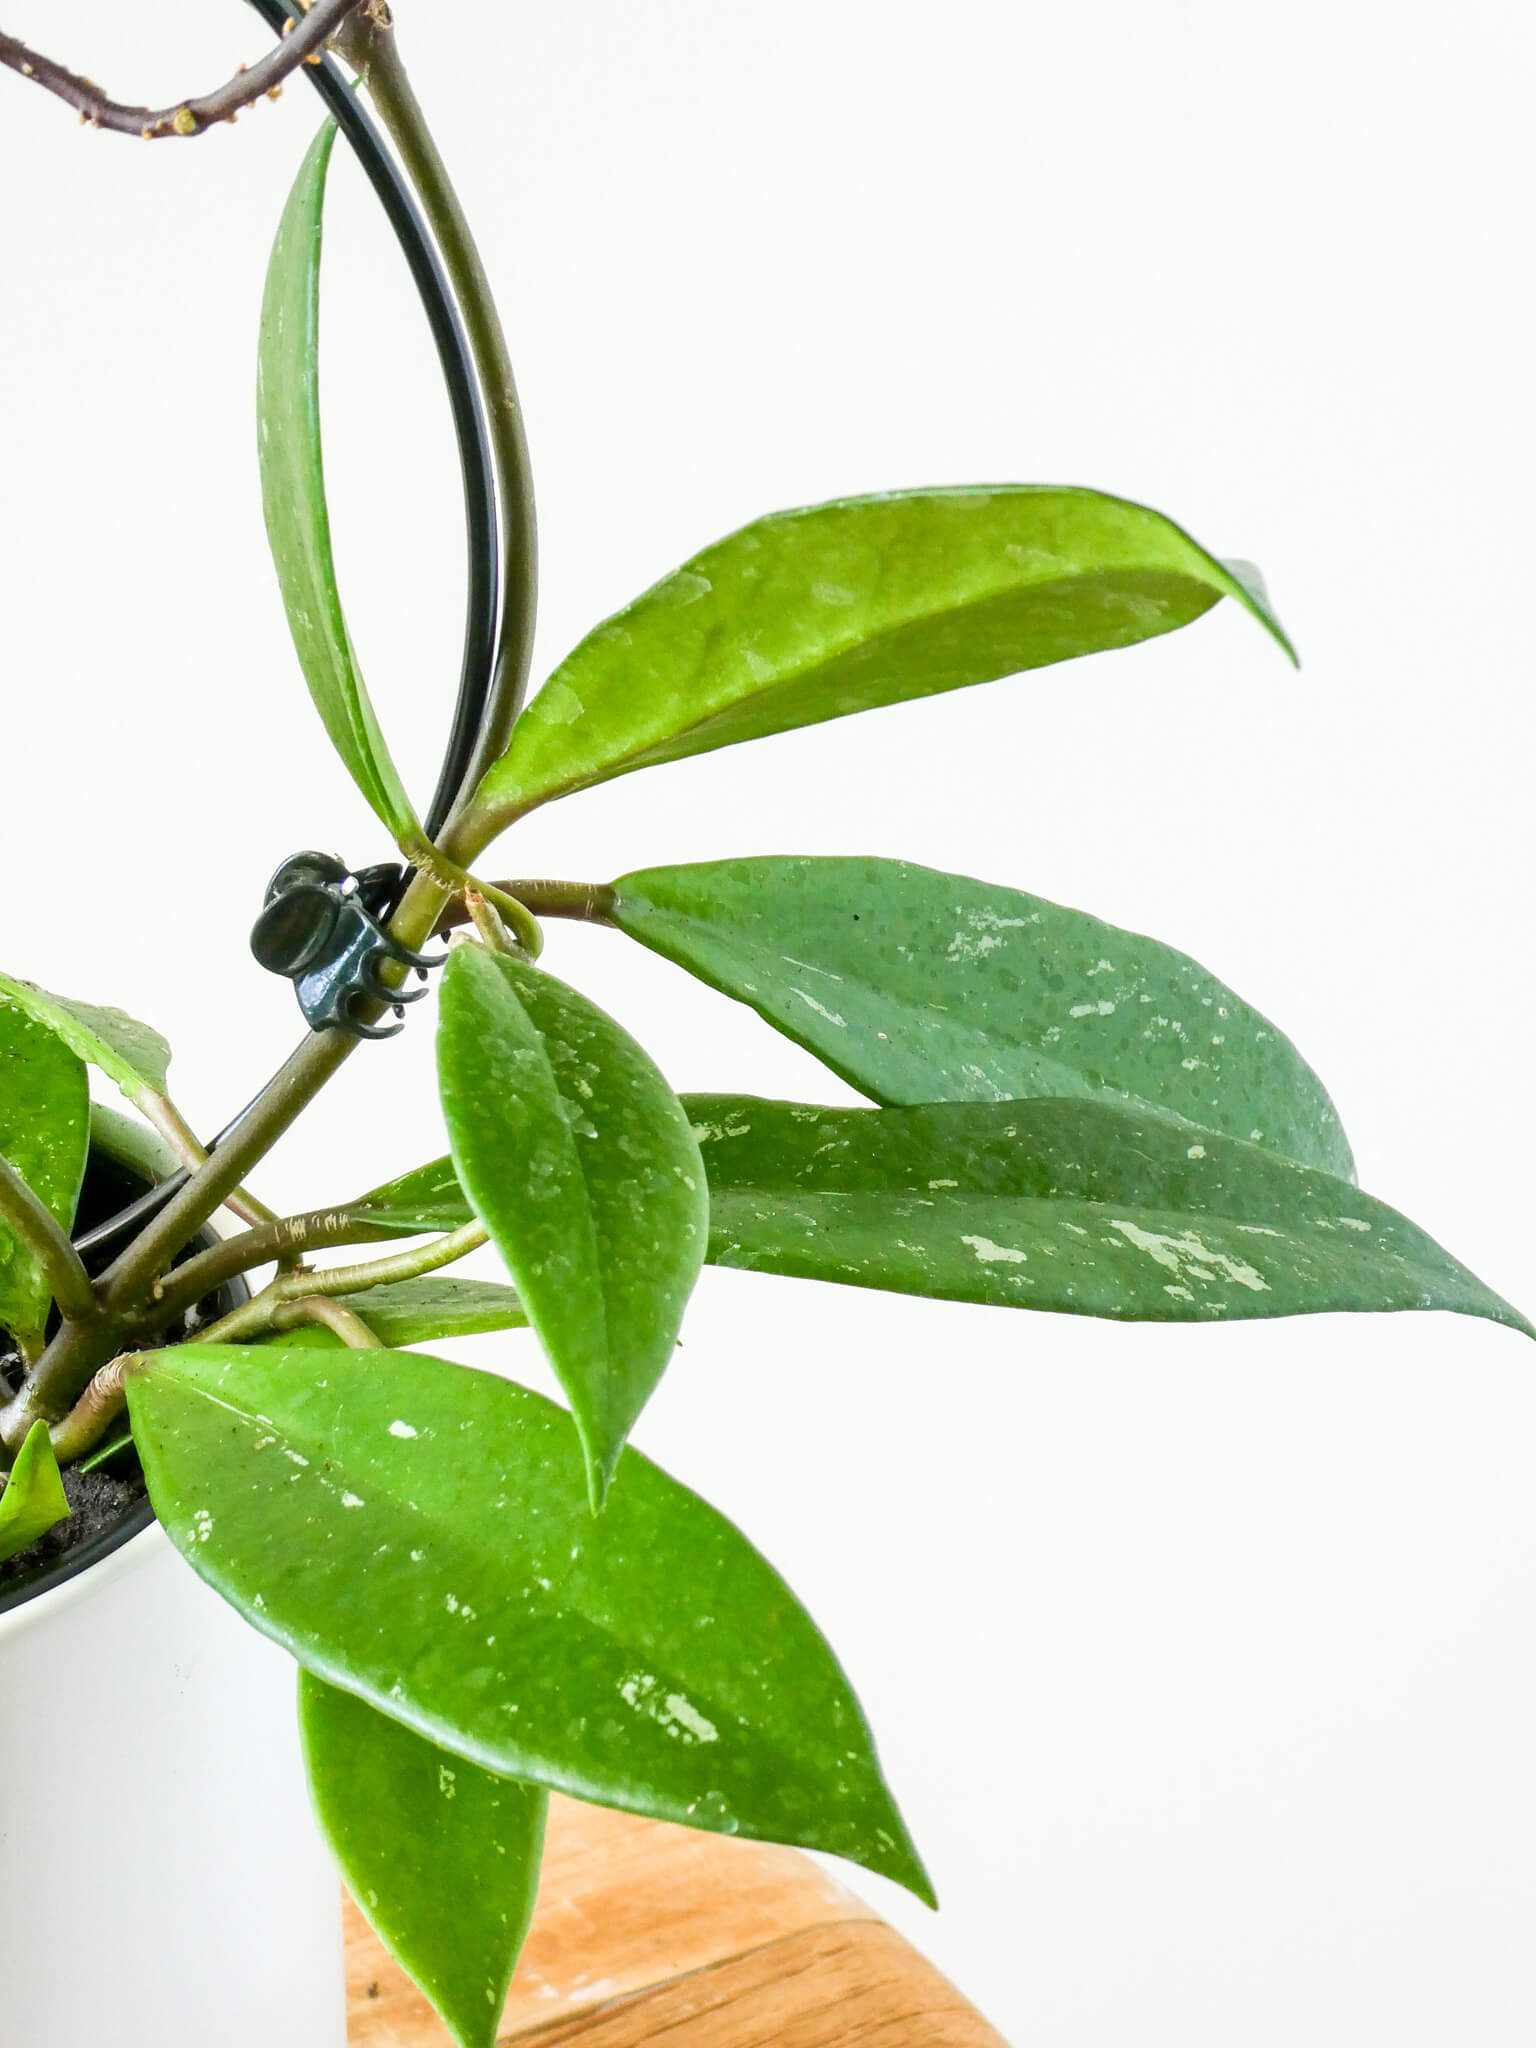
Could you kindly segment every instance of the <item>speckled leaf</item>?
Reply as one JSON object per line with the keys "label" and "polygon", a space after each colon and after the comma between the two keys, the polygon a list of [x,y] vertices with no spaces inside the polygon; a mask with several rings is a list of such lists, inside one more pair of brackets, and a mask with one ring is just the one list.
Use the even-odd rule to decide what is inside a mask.
{"label": "speckled leaf", "polygon": [[545,1789],[492,1774],[422,1738],[354,1696],[303,1672],[300,1679],[300,1718],[310,1782],[320,1823],[354,1898],[390,1952],[433,2004],[461,2048],[495,2048],[510,1979],[535,1903],[548,1797]]}
{"label": "speckled leaf", "polygon": [[[498,1283],[431,1275],[422,1278],[385,1284],[336,1298],[365,1321],[384,1346],[397,1348],[445,1338],[497,1332],[526,1326],[528,1320],[514,1290]],[[281,1334],[270,1341],[286,1343],[311,1342],[329,1347],[339,1341],[324,1326],[315,1325]]]}
{"label": "speckled leaf", "polygon": [[336,128],[327,121],[305,157],[282,216],[269,264],[261,314],[258,378],[258,437],[263,503],[269,542],[300,666],[330,738],[367,801],[403,845],[420,847],[424,837],[383,737],[355,657],[337,589],[324,481],[318,390],[319,280],[325,183]]}
{"label": "speckled leaf", "polygon": [[81,1003],[53,995],[29,983],[0,974],[0,994],[57,1035],[79,1059],[98,1067],[133,1101],[165,1093],[171,1048],[159,1033],[120,1010]]}
{"label": "speckled leaf", "polygon": [[843,1111],[736,1096],[686,1096],[710,1178],[712,1262],[936,1297],[1132,1320],[1195,1321],[1267,1318],[1325,1311],[1452,1310],[1533,1332],[1524,1319],[1412,1223],[1348,1183],[1246,1143],[1105,1103],[1047,1100]]}
{"label": "speckled leaf", "polygon": [[1140,1104],[1258,1144],[1333,1174],[1354,1178],[1351,1152],[1326,1089],[1284,1035],[1189,957],[1167,946],[1025,893],[900,862],[870,858],[784,858],[708,863],[638,872],[616,882],[608,915],[632,937],[753,1008],[858,1089],[885,1105],[1056,1096]]}
{"label": "speckled leaf", "polygon": [[693,559],[592,632],[551,676],[516,726],[509,751],[486,775],[478,798],[502,824],[548,799],[644,766],[1150,639],[1189,623],[1227,595],[1245,607],[1290,651],[1250,571],[1238,577],[1159,513],[1082,488],[1001,486],[926,490],[845,500],[770,516],[735,533]]}
{"label": "speckled leaf", "polygon": [[420,1354],[313,1352],[187,1344],[157,1354],[129,1379],[130,1412],[157,1515],[196,1571],[308,1669],[483,1768],[622,1809],[709,1829],[834,1851],[929,1896],[927,1882],[879,1772],[869,1731],[830,1649],[782,1581],[728,1521],[633,1450],[622,1460],[604,1516],[590,1516],[581,1451],[566,1410],[513,1383]]}
{"label": "speckled leaf", "polygon": [[460,945],[448,961],[441,990],[438,1053],[440,1092],[458,1178],[509,1267],[527,1315],[569,1397],[588,1461],[594,1507],[600,1505],[628,1433],[670,1359],[684,1310],[704,1257],[708,1228],[708,1191],[687,1116],[648,1056],[612,1019],[563,983],[529,965],[474,945]]}
{"label": "speckled leaf", "polygon": [[0,1496],[0,1561],[13,1557],[71,1513],[49,1437],[48,1425],[39,1419],[28,1432]]}
{"label": "speckled leaf", "polygon": [[[68,1228],[73,1219],[89,1142],[89,1108],[85,1066],[52,1030],[34,1020],[12,1001],[0,999],[0,1152],[61,1225]],[[49,1284],[35,1261],[4,1226],[0,1224],[0,1324],[9,1329],[30,1356],[40,1346],[51,1298]]]}

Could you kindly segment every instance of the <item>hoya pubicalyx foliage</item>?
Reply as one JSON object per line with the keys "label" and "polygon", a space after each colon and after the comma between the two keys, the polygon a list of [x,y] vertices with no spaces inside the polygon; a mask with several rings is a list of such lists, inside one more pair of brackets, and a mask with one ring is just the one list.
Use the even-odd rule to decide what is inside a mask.
{"label": "hoya pubicalyx foliage", "polygon": [[[854,1110],[730,1095],[679,1096],[623,1026],[536,963],[528,918],[511,935],[481,897],[442,974],[436,1027],[445,1153],[352,1200],[319,1189],[326,1244],[375,1245],[374,1258],[314,1286],[340,1315],[304,1322],[301,1282],[284,1278],[194,1342],[138,1354],[125,1370],[131,1430],[158,1516],[192,1567],[298,1663],[303,1734],[320,1818],[361,1907],[465,2048],[489,2048],[531,1910],[550,1791],[691,1825],[831,1851],[932,1897],[847,1677],[795,1595],[724,1516],[625,1444],[670,1357],[703,1262],[1010,1308],[1162,1322],[1212,1322],[1335,1311],[1451,1309],[1532,1333],[1520,1315],[1411,1222],[1356,1185],[1350,1146],[1327,1090],[1283,1032],[1183,952],[1015,887],[886,859],[787,856],[636,870],[612,882],[504,887],[528,911],[583,913],[752,1009],[868,1099]],[[1054,685],[1064,663],[1181,629],[1226,598],[1290,653],[1255,573],[1219,560],[1158,512],[1089,490],[1022,485],[885,494],[771,515],[710,546],[590,632],[527,704],[446,851],[470,859],[529,811],[621,774],[905,700],[988,682],[1017,694]],[[389,752],[349,637],[331,558],[316,367],[328,129],[309,152],[283,215],[268,273],[260,342],[260,458],[268,531],[302,672],[337,752],[381,822],[413,860],[437,858]],[[67,1229],[86,1157],[88,1062],[174,1138],[164,1041],[128,1018],[0,982],[0,1148],[46,1213]],[[0,1549],[18,1551],[65,1510],[53,1444],[91,1449],[79,1413],[43,1415],[21,1438],[0,1503]],[[0,1312],[25,1362],[43,1345],[52,1302],[40,1238],[0,1235]],[[451,1337],[505,1332],[485,1373],[415,1349]],[[490,1237],[510,1285],[437,1270]],[[515,1383],[535,1344],[559,1376],[565,1408]]]}

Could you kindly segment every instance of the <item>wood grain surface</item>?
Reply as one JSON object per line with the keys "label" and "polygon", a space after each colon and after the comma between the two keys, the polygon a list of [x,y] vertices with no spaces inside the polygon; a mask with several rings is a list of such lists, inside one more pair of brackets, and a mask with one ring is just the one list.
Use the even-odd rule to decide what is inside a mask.
{"label": "wood grain surface", "polygon": [[[874,2048],[1002,2048],[1003,2042],[957,1992],[865,1905],[810,1860],[793,1851],[689,1831],[555,1798],[551,1808],[538,1907],[506,2007],[500,2041],[549,2048],[625,2048],[663,2036],[669,2048],[824,2048],[845,2043]],[[347,1963],[351,2048],[452,2048],[449,2034],[347,1901]]]}

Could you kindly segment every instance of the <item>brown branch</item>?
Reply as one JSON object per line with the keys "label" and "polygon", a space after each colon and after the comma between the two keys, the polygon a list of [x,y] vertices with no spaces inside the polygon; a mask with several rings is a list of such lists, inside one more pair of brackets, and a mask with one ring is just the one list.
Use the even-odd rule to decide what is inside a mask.
{"label": "brown branch", "polygon": [[319,63],[322,48],[354,8],[374,0],[295,0],[299,13],[289,21],[282,41],[264,56],[209,94],[187,98],[160,110],[114,102],[96,83],[33,51],[16,38],[0,32],[0,63],[58,96],[77,110],[84,124],[149,139],[196,137],[220,122],[232,121],[241,108],[264,96],[278,97],[282,80],[306,61]]}

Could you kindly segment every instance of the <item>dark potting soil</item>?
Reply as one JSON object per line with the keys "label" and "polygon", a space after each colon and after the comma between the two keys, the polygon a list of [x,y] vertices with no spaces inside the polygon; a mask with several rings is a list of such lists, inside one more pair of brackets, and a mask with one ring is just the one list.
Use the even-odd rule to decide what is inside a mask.
{"label": "dark potting soil", "polygon": [[60,1474],[71,1514],[24,1549],[0,1564],[0,1589],[79,1546],[114,1531],[125,1515],[146,1493],[145,1481],[126,1449],[116,1474],[100,1468],[85,1474],[67,1467]]}

